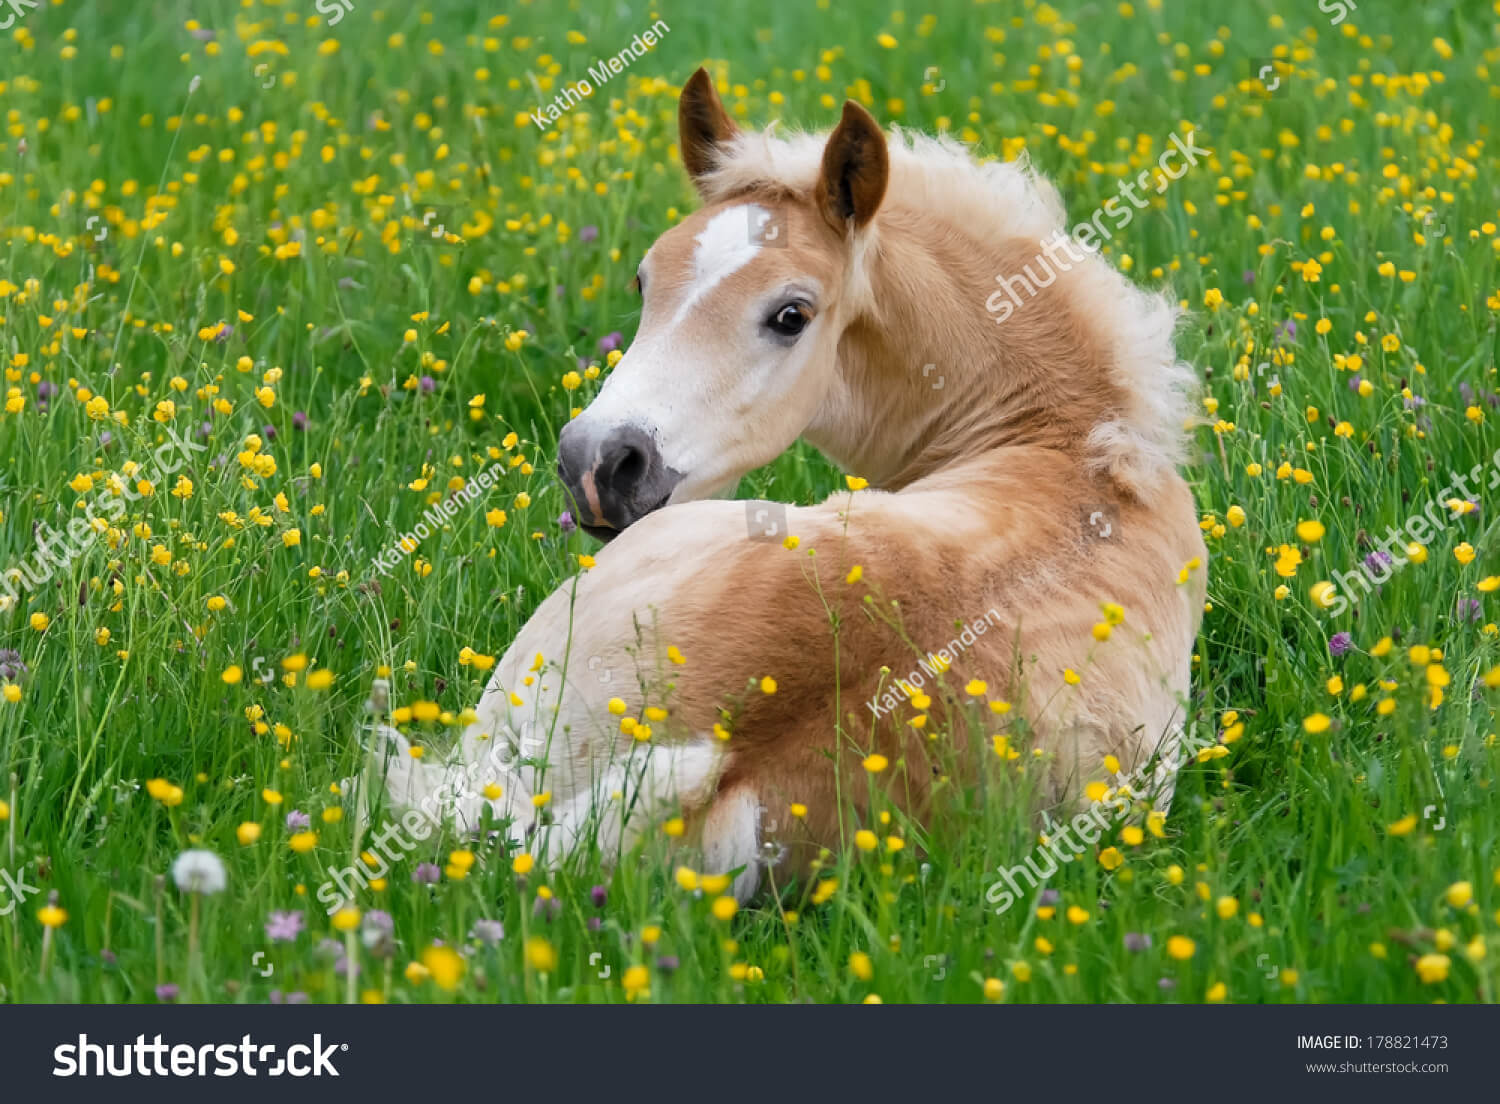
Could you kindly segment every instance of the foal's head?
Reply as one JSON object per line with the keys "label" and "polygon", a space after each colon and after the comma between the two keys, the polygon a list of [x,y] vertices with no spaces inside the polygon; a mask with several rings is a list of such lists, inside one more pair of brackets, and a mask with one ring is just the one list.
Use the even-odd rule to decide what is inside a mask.
{"label": "foal's head", "polygon": [[[848,301],[860,292],[851,286],[865,232],[885,193],[889,168],[885,136],[865,109],[850,101],[824,149],[817,184],[809,193],[771,187],[709,204],[658,238],[636,270],[643,311],[636,338],[588,409],[565,427],[559,442],[559,472],[587,531],[606,538],[666,503],[706,497],[733,487],[742,475],[777,458],[806,430],[830,391],[840,337],[849,321]],[[683,164],[705,197],[722,149],[740,134],[702,68],[685,85],[678,107]]]}

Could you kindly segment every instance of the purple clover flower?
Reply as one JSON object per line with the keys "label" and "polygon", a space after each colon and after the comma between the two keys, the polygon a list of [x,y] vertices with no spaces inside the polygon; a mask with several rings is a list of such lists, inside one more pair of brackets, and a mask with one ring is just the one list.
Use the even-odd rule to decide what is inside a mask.
{"label": "purple clover flower", "polygon": [[269,916],[264,926],[267,938],[274,942],[293,942],[303,929],[305,920],[303,912],[285,911],[273,911]]}

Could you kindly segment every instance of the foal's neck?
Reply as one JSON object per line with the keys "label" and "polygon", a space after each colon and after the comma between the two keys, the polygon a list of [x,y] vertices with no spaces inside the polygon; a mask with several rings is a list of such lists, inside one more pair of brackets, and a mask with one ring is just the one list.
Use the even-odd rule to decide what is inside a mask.
{"label": "foal's neck", "polygon": [[1071,303],[1066,273],[999,325],[984,303],[997,287],[996,275],[1015,273],[1037,260],[1038,243],[1017,239],[988,248],[928,216],[897,210],[882,225],[871,277],[875,305],[846,329],[839,347],[837,380],[805,437],[846,470],[866,476],[876,485],[896,491],[913,481],[991,451],[1022,445],[1054,450],[1082,461],[1085,439],[1113,404],[1107,350]]}

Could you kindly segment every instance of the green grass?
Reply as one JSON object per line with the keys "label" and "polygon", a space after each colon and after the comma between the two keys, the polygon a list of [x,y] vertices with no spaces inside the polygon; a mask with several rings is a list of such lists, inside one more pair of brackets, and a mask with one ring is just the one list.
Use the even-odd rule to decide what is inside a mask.
{"label": "green grass", "polygon": [[[331,29],[307,3],[54,4],[26,13],[0,42],[0,315],[11,400],[0,418],[0,569],[33,556],[35,523],[58,527],[145,470],[167,427],[208,447],[144,497],[44,587],[0,614],[0,643],[23,659],[0,702],[0,784],[10,772],[0,864],[40,891],[0,918],[0,1000],[152,1001],[161,982],[196,1000],[264,1001],[272,989],[340,999],[622,1001],[626,968],[644,965],[652,1001],[978,1001],[998,978],[1007,1001],[1472,1001],[1494,999],[1500,902],[1493,694],[1479,679],[1497,665],[1495,491],[1485,478],[1477,510],[1437,528],[1426,557],[1338,616],[1317,607],[1312,585],[1358,566],[1377,537],[1494,453],[1497,265],[1495,11],[1477,1],[1362,7],[1337,27],[1314,4],[967,5],[898,9],[836,3],[664,8],[670,32],[656,50],[544,134],[523,117],[651,23],[602,5],[520,4],[494,29],[469,4],[403,5],[361,0]],[[592,542],[559,532],[553,453],[558,428],[598,387],[577,359],[608,369],[599,339],[635,325],[630,276],[643,249],[694,203],[675,157],[675,90],[700,62],[719,73],[727,105],[744,121],[826,126],[849,95],[888,121],[952,132],[994,157],[1027,153],[1062,185],[1073,222],[1086,217],[1188,126],[1215,152],[1116,237],[1109,255],[1140,282],[1169,285],[1193,310],[1181,343],[1213,402],[1188,469],[1210,540],[1209,606],[1195,664],[1195,718],[1228,752],[1185,770],[1165,833],[1062,868],[1056,914],[1020,905],[997,916],[985,893],[1035,846],[1025,775],[987,750],[983,785],[952,789],[932,824],[871,825],[909,841],[900,853],[830,855],[818,878],[838,885],[818,904],[803,885],[721,920],[709,895],[680,889],[661,833],[611,872],[586,863],[518,880],[506,853],[482,844],[466,877],[414,885],[411,870],[465,844],[435,839],[357,904],[393,916],[394,954],[357,950],[362,972],[351,988],[320,941],[344,942],[314,898],[324,867],[350,862],[360,818],[329,787],[361,767],[356,735],[378,667],[390,667],[394,703],[438,702],[447,718],[412,730],[441,748],[486,679],[462,648],[493,657]],[[371,566],[438,493],[494,455],[507,467],[503,483],[385,578]],[[801,446],[744,482],[742,494],[809,503],[835,489],[838,473]],[[196,961],[189,962],[190,899],[162,880],[179,852],[200,846],[224,858],[228,889],[202,901]],[[433,204],[457,221],[465,244],[414,245]],[[270,944],[261,930],[271,910],[304,911],[308,925],[294,942]],[[1249,80],[1252,60],[1276,57],[1284,93],[1267,98]],[[285,818],[309,813],[318,844],[294,853]],[[67,920],[46,936],[37,911],[53,893]],[[481,917],[505,926],[494,947],[469,940]],[[1172,935],[1193,941],[1189,958],[1168,955]],[[466,948],[461,972],[433,944]],[[291,680],[281,662],[298,654],[311,664]]]}

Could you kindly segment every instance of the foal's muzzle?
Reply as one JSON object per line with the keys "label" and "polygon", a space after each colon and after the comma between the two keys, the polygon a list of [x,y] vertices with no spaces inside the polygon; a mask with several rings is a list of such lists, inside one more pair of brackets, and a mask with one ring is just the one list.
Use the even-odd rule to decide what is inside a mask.
{"label": "foal's muzzle", "polygon": [[597,438],[578,422],[569,422],[559,437],[558,473],[579,525],[596,538],[607,541],[631,524],[665,504],[682,476],[666,466],[652,436],[641,428],[630,425],[613,427]]}

